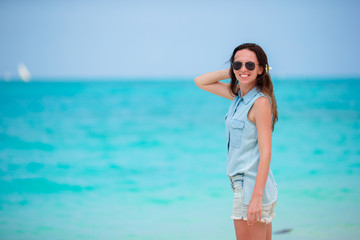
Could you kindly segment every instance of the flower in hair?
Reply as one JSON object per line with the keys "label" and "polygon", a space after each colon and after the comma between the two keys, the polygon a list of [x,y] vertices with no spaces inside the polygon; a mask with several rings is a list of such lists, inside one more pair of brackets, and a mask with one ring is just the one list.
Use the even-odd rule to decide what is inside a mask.
{"label": "flower in hair", "polygon": [[265,70],[266,68],[266,73],[268,73],[270,69],[271,69],[273,68],[268,65],[266,65]]}

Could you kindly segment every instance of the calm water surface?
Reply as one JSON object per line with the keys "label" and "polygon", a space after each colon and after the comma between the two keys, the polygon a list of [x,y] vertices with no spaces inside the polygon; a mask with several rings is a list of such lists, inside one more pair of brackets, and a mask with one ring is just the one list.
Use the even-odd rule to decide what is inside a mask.
{"label": "calm water surface", "polygon": [[[87,239],[235,239],[233,223],[230,218],[232,207],[232,192],[226,173],[226,153],[224,117],[231,102],[197,88],[193,82],[181,81],[138,81],[104,82],[97,82],[0,82],[0,237],[5,240],[20,239]],[[275,81],[274,86],[278,104],[279,118],[273,134],[272,158],[271,165],[279,191],[272,232],[291,229],[289,233],[273,235],[273,239],[360,239],[360,185],[360,81],[354,80],[310,81]]]}

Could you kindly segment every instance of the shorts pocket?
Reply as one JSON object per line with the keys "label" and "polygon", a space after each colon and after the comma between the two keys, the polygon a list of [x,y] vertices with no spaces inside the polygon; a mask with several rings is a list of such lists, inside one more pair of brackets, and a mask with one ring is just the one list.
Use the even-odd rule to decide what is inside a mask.
{"label": "shorts pocket", "polygon": [[245,125],[244,121],[237,119],[232,119],[231,123],[230,142],[231,147],[236,148],[240,148],[243,133],[244,125]]}
{"label": "shorts pocket", "polygon": [[234,189],[243,189],[244,185],[244,179],[237,179],[233,181],[233,185]]}
{"label": "shorts pocket", "polygon": [[244,177],[243,173],[239,173],[230,178],[231,185],[233,190],[235,191],[239,191],[243,189],[244,187]]}

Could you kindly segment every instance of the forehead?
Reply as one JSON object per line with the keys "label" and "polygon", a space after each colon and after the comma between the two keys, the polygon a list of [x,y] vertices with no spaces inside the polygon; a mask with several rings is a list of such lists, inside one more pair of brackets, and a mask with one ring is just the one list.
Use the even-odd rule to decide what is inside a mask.
{"label": "forehead", "polygon": [[243,49],[238,51],[237,51],[234,57],[234,61],[241,61],[243,62],[248,61],[252,61],[256,63],[258,62],[256,55],[254,52],[247,49]]}

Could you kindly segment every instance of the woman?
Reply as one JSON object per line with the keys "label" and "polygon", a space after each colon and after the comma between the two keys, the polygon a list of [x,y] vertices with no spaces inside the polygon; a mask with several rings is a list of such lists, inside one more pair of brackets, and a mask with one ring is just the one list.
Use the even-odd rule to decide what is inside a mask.
{"label": "woman", "polygon": [[[278,118],[276,102],[271,79],[269,73],[269,68],[266,54],[260,46],[250,43],[246,43],[235,48],[230,60],[231,66],[227,69],[204,74],[195,78],[195,83],[199,88],[233,101],[225,117],[225,121],[227,140],[227,174],[230,180],[232,189],[234,193],[233,210],[231,217],[234,221],[236,239],[271,239],[272,229],[272,220],[275,216],[274,210],[277,197],[277,186],[270,168],[272,132]],[[230,84],[219,81],[231,78]]]}

